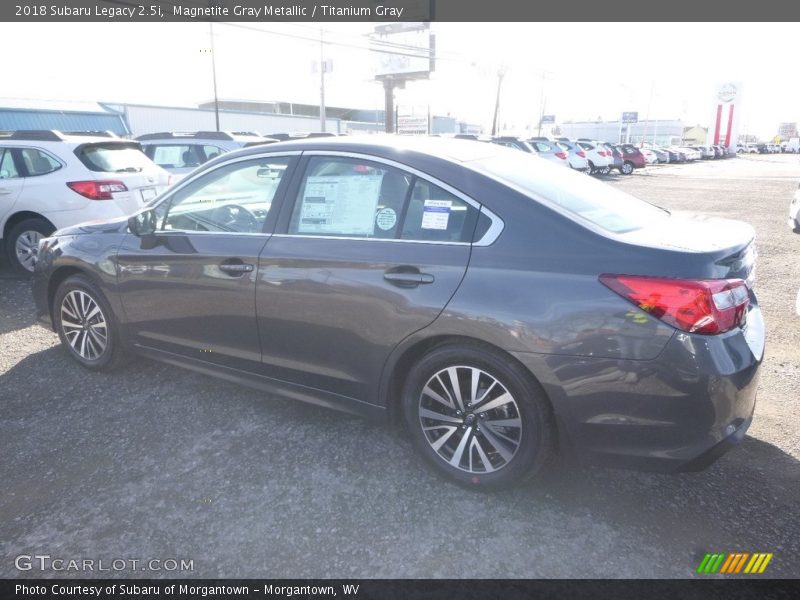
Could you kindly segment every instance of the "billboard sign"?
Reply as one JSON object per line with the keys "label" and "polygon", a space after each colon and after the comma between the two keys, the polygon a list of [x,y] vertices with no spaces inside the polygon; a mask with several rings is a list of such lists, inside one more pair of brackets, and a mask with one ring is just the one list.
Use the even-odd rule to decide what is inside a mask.
{"label": "billboard sign", "polygon": [[428,132],[428,117],[425,115],[415,116],[417,115],[398,115],[397,122],[397,133],[407,135],[426,135]]}
{"label": "billboard sign", "polygon": [[376,55],[378,60],[375,78],[380,80],[389,78],[406,79],[427,79],[433,69],[433,40],[428,23],[392,23],[392,24],[377,26],[371,36],[371,48]]}
{"label": "billboard sign", "polygon": [[638,123],[638,112],[634,111],[628,112],[622,112],[622,123]]}

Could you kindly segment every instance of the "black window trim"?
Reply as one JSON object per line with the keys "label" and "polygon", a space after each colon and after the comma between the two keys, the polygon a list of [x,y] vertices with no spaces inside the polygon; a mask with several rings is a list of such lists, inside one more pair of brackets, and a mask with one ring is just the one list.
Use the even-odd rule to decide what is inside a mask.
{"label": "black window trim", "polygon": [[[49,175],[65,168],[66,163],[51,152],[39,147],[33,146],[15,146],[4,146],[5,149],[10,152],[18,172],[20,178],[24,178],[41,177]],[[22,150],[35,150],[46,155],[52,160],[57,163],[59,167],[45,173],[36,174],[29,171],[22,157]]]}

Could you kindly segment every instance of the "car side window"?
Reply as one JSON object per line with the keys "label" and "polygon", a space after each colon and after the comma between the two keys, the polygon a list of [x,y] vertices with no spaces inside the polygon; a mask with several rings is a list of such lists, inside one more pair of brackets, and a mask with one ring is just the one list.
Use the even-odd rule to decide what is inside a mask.
{"label": "car side window", "polygon": [[271,209],[276,192],[289,163],[289,157],[273,157],[237,162],[220,167],[204,175],[175,193],[170,201],[162,223],[162,229],[197,232],[260,233]]}
{"label": "car side window", "polygon": [[11,150],[0,148],[0,179],[18,178],[19,174],[12,156]]}
{"label": "car side window", "polygon": [[202,147],[205,160],[207,161],[217,157],[225,152],[224,150],[216,146],[209,145],[205,145]]}
{"label": "car side window", "polygon": [[312,157],[309,161],[290,220],[288,232],[295,235],[338,236],[366,238],[393,239],[397,237],[397,229],[401,219],[412,176],[393,167],[370,161],[348,158]]}
{"label": "car side window", "polygon": [[471,242],[478,215],[478,209],[440,187],[421,179],[416,179],[403,224],[402,239],[433,242]]}
{"label": "car side window", "polygon": [[196,167],[205,162],[206,158],[202,151],[201,146],[194,144],[168,144],[166,145],[154,145],[147,147],[146,153],[155,163],[163,168],[189,168]]}
{"label": "car side window", "polygon": [[46,153],[34,148],[21,148],[20,153],[21,157],[27,171],[27,176],[39,176],[47,174],[60,169],[62,166],[58,161]]}

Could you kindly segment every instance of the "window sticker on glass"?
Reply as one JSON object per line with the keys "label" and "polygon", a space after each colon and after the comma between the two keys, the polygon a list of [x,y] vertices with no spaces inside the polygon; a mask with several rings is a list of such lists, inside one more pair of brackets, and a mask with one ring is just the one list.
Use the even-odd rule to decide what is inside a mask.
{"label": "window sticker on glass", "polygon": [[450,200],[425,200],[423,210],[421,229],[440,230],[447,230],[452,203]]}
{"label": "window sticker on glass", "polygon": [[384,208],[379,210],[376,216],[376,223],[379,229],[383,231],[388,231],[395,227],[397,220],[397,214],[395,210],[391,208]]}
{"label": "window sticker on glass", "polygon": [[303,196],[298,233],[308,233],[355,235],[374,235],[375,217],[383,175],[375,175],[312,176],[307,179]]}

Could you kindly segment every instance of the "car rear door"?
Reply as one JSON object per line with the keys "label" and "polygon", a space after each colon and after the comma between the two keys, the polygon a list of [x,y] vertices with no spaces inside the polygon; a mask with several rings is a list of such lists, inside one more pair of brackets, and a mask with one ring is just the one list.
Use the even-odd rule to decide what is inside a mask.
{"label": "car rear door", "polygon": [[140,346],[215,364],[256,371],[260,368],[261,352],[255,319],[255,288],[259,255],[274,227],[276,212],[273,208],[282,194],[297,159],[288,154],[268,156],[246,157],[223,163],[179,185],[155,210],[159,223],[157,233],[140,237],[130,234],[123,241],[117,255],[119,290],[132,342]]}
{"label": "car rear door", "polygon": [[263,355],[263,373],[269,377],[329,392],[331,396],[378,404],[377,390],[382,368],[391,350],[406,337],[430,324],[441,312],[458,287],[466,271],[479,206],[455,190],[403,166],[371,157],[338,153],[306,153],[284,203],[278,228],[261,253],[256,295],[258,325]]}
{"label": "car rear door", "polygon": [[0,227],[2,225],[12,209],[24,186],[25,181],[16,164],[10,148],[6,148],[0,147]]}

